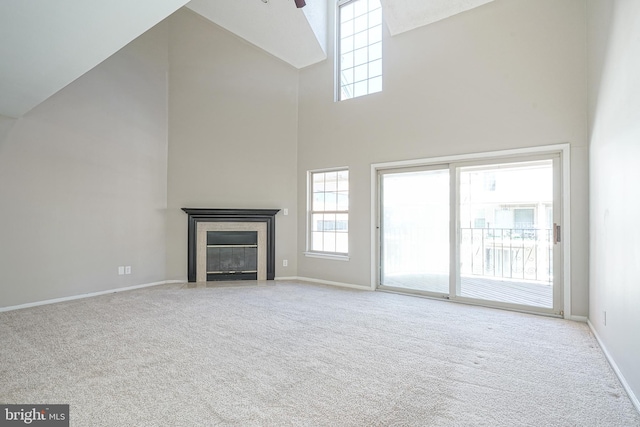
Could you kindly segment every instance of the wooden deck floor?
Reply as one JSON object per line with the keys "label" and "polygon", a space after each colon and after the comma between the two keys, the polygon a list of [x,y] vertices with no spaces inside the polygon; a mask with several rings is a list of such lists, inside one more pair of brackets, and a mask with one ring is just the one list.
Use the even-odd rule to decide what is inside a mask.
{"label": "wooden deck floor", "polygon": [[[552,284],[510,280],[499,280],[491,278],[477,276],[461,277],[461,289],[460,296],[482,300],[495,301],[536,307],[553,308],[553,288]],[[383,285],[403,289],[425,291],[445,294],[449,294],[448,276],[443,275],[416,274],[412,275],[397,275],[385,278]]]}

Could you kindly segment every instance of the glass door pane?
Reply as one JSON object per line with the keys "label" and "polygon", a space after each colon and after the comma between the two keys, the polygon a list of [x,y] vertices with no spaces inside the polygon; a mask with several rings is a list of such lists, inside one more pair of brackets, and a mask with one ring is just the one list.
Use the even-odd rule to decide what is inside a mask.
{"label": "glass door pane", "polygon": [[380,286],[417,290],[442,295],[449,295],[450,239],[449,223],[450,215],[450,187],[449,169],[400,172],[386,172],[380,175],[381,197],[381,266]]}
{"label": "glass door pane", "polygon": [[535,161],[464,167],[459,167],[459,287],[455,296],[520,305],[554,309],[553,235],[554,183],[553,159]]}

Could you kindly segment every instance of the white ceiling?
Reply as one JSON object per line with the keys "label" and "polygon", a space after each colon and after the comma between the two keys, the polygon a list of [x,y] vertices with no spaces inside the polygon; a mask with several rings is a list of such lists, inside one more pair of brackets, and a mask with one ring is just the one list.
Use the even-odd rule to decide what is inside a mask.
{"label": "white ceiling", "polygon": [[[0,111],[0,115],[11,117],[21,116],[122,48],[127,44],[186,4],[189,0],[0,0]],[[219,0],[192,0],[188,7],[211,21],[297,68],[302,68],[326,59],[329,15],[335,0],[306,0],[307,4],[302,10],[296,8],[293,0]],[[494,0],[382,0],[386,22],[392,36],[487,3]]]}
{"label": "white ceiling", "polygon": [[186,6],[213,22],[297,68],[302,68],[326,59],[327,0],[308,0],[306,6],[300,9],[296,8],[293,0],[268,0],[267,4],[261,0],[193,0]]}
{"label": "white ceiling", "polygon": [[494,0],[387,0],[382,0],[384,18],[387,25],[392,36],[450,17],[493,1]]}
{"label": "white ceiling", "polygon": [[11,117],[19,117],[91,69],[188,2],[188,0],[25,0],[0,0],[0,114]]}

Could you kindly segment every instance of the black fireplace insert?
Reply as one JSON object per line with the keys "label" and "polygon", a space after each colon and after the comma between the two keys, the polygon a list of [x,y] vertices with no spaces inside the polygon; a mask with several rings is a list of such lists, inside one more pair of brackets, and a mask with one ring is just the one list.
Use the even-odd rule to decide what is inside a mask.
{"label": "black fireplace insert", "polygon": [[[188,282],[196,282],[197,224],[201,222],[266,222],[266,272],[267,280],[273,280],[275,276],[275,216],[281,209],[227,209],[193,208],[181,208],[188,216],[187,257]],[[247,246],[243,248],[232,248],[230,260],[216,266],[214,262],[211,266],[207,261],[207,271],[223,272],[222,274],[232,274],[234,279],[239,279],[239,275],[244,274],[237,272],[249,271],[251,261],[247,261],[245,255],[251,252]],[[209,235],[207,235],[207,252],[215,247],[209,248]],[[235,237],[231,238],[245,242],[245,237]],[[214,280],[213,275],[211,279],[207,273],[207,280]],[[211,271],[210,267],[219,268]],[[229,278],[215,280],[230,280]],[[213,241],[218,241],[216,236]],[[248,245],[246,242],[240,245]]]}

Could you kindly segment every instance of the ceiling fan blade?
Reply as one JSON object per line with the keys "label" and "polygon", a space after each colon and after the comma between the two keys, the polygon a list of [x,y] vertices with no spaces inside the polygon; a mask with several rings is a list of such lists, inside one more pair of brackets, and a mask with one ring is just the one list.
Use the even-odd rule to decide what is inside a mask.
{"label": "ceiling fan blade", "polygon": [[297,8],[301,8],[305,6],[306,4],[305,0],[295,0],[295,3]]}

